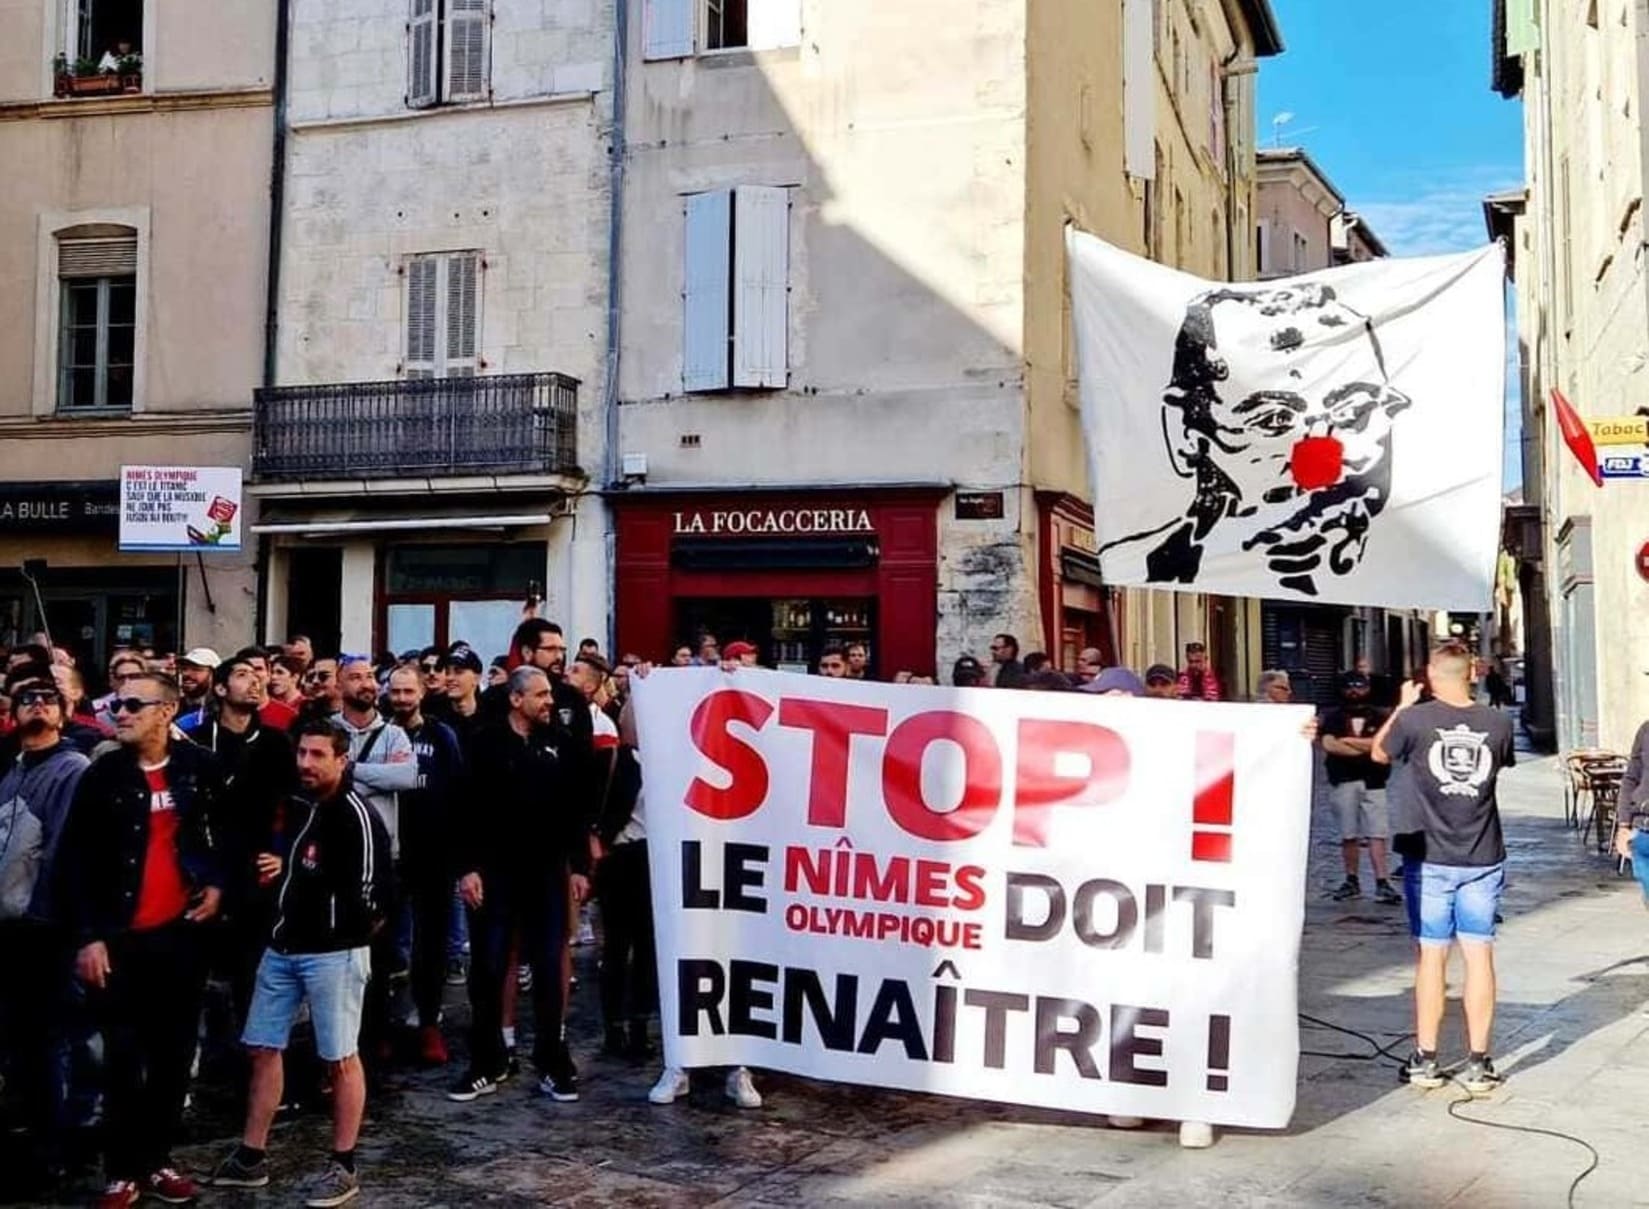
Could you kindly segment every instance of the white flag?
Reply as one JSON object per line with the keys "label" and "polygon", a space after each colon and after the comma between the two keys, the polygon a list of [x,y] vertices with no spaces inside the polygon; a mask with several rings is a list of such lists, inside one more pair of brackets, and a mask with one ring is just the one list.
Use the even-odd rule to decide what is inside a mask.
{"label": "white flag", "polygon": [[1264,283],[1213,283],[1143,259],[1069,228],[1067,237],[1084,429],[1093,477],[1095,526],[1104,578],[1111,584],[1360,605],[1482,611],[1490,606],[1500,525],[1505,353],[1502,252],[1498,244],[1464,255],[1372,261]]}

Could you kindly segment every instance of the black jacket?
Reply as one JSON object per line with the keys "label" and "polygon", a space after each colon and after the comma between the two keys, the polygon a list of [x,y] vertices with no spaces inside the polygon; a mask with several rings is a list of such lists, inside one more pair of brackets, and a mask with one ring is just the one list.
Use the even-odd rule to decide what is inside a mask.
{"label": "black jacket", "polygon": [[511,880],[558,873],[564,861],[577,873],[589,872],[589,797],[580,794],[576,768],[582,761],[573,757],[578,740],[558,727],[539,727],[523,740],[505,720],[487,724],[477,733],[470,755],[467,801],[457,828],[460,873],[479,872],[485,882],[490,877]]}
{"label": "black jacket", "polygon": [[[80,945],[107,939],[128,929],[138,901],[147,848],[151,793],[135,752],[121,746],[96,759],[80,778],[70,810],[54,876],[53,900],[58,914]],[[226,885],[214,823],[222,809],[223,787],[220,765],[211,753],[187,740],[172,741],[166,774],[178,817],[177,845],[181,869],[195,890]]]}
{"label": "black jacket", "polygon": [[284,733],[254,718],[243,736],[224,729],[215,717],[208,715],[192,728],[184,728],[189,738],[219,757],[224,783],[224,806],[215,819],[226,880],[227,910],[239,909],[254,892],[256,880],[255,859],[258,854],[271,851],[276,808],[295,788],[295,762],[292,743]]}
{"label": "black jacket", "polygon": [[379,815],[346,783],[331,798],[319,800],[296,794],[288,800],[284,813],[288,825],[282,843],[283,868],[277,884],[269,946],[282,953],[318,953],[365,947],[386,914],[392,866],[389,835]]}
{"label": "black jacket", "polygon": [[[581,692],[562,679],[550,677],[553,707],[550,729],[557,733],[557,743],[563,761],[567,790],[584,809],[592,813],[599,808],[599,795],[603,787],[595,759],[593,725],[588,702]],[[508,682],[486,689],[480,696],[481,731],[492,723],[506,724],[510,709],[510,693]]]}
{"label": "black jacket", "polygon": [[604,845],[610,848],[632,819],[642,786],[639,759],[635,748],[623,744],[616,752],[612,777],[594,829]]}

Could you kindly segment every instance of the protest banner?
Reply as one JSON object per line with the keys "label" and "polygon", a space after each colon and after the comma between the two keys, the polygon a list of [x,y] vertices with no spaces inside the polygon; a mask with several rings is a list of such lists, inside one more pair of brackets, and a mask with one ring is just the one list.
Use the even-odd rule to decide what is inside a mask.
{"label": "protest banner", "polygon": [[122,466],[118,546],[121,551],[237,551],[241,548],[242,474],[238,467],[128,466]]}
{"label": "protest banner", "polygon": [[742,669],[730,675],[708,668],[659,670],[635,684],[667,1062],[676,1067],[745,1064],[846,1082],[1092,1112],[1280,1129],[1292,1115],[1298,1054],[1296,985],[1309,821],[1308,707],[1202,704],[1047,693],[895,686]]}

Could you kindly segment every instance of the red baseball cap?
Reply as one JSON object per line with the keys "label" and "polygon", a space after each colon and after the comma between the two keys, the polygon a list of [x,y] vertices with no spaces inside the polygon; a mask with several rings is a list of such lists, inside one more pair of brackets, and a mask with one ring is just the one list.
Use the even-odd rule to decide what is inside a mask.
{"label": "red baseball cap", "polygon": [[722,655],[723,659],[738,659],[748,655],[758,655],[758,649],[754,644],[741,640],[730,643],[723,648]]}

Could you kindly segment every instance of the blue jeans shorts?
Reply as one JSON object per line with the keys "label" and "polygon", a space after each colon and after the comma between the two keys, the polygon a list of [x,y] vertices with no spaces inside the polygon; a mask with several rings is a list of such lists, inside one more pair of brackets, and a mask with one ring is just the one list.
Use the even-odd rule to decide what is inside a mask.
{"label": "blue jeans shorts", "polygon": [[307,998],[319,1056],[326,1062],[339,1062],[357,1053],[365,993],[370,973],[370,949],[362,948],[310,954],[283,954],[267,948],[259,965],[254,992],[242,1038],[243,1046],[284,1051],[300,1004]]}
{"label": "blue jeans shorts", "polygon": [[1412,936],[1422,945],[1446,946],[1456,939],[1467,942],[1492,943],[1496,933],[1496,918],[1506,879],[1503,864],[1482,867],[1452,866],[1406,860],[1403,867],[1406,903]]}

